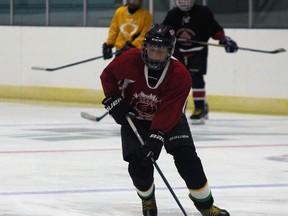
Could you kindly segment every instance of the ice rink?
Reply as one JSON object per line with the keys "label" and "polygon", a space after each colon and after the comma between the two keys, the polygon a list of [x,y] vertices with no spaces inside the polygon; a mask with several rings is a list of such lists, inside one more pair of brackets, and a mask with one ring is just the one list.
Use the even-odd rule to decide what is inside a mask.
{"label": "ice rink", "polygon": [[[127,171],[127,164],[122,160],[119,127],[109,115],[99,122],[88,121],[80,117],[80,112],[84,111],[99,116],[105,113],[105,109],[65,105],[58,105],[12,102],[5,101],[0,103],[0,216],[134,216],[141,215],[141,203],[135,191]],[[288,216],[288,117],[218,113],[210,113],[210,119],[203,125],[191,127],[198,153],[202,160],[215,200],[215,205],[227,209],[232,216]],[[200,215],[188,197],[188,192],[183,181],[178,175],[171,156],[162,151],[158,164],[182,204],[188,215]],[[157,172],[155,172],[156,196],[160,216],[179,216],[183,214]]]}

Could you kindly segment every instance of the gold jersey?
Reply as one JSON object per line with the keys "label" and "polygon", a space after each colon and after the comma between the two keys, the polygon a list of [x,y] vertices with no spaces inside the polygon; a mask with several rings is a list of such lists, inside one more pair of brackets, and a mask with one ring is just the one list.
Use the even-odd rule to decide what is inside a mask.
{"label": "gold jersey", "polygon": [[149,11],[143,8],[138,9],[135,13],[131,14],[128,11],[128,6],[125,5],[120,7],[116,10],[110,25],[109,33],[108,38],[106,42],[108,45],[112,45],[117,48],[115,50],[120,50],[124,48],[126,42],[131,42],[135,47],[140,48],[144,39],[146,31],[152,26],[152,16]]}

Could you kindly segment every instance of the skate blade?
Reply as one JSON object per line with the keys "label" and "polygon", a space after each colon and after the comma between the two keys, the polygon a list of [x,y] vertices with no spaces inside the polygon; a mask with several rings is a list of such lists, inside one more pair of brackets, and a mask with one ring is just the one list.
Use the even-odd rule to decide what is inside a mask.
{"label": "skate blade", "polygon": [[202,119],[193,119],[191,123],[193,125],[201,125],[205,124],[205,122],[204,118],[200,118]]}

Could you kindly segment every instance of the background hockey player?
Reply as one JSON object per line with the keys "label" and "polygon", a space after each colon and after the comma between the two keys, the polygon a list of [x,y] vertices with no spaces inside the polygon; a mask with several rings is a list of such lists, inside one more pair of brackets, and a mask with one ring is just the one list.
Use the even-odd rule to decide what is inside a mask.
{"label": "background hockey player", "polygon": [[[110,114],[121,127],[122,149],[123,159],[128,162],[128,171],[139,196],[142,201],[142,210],[144,216],[157,216],[157,208],[155,196],[154,174],[154,168],[151,159],[158,160],[163,144],[166,152],[172,155],[179,174],[184,180],[189,191],[189,196],[198,210],[205,216],[229,216],[228,212],[213,205],[214,201],[199,157],[196,152],[193,140],[184,110],[191,87],[191,77],[188,71],[182,63],[175,59],[171,59],[175,46],[176,41],[174,30],[169,26],[157,24],[147,32],[141,49],[130,49],[114,59],[104,70],[100,76],[105,96],[103,103]],[[125,118],[130,111],[137,116],[133,121],[146,145],[141,146],[136,136]]]}
{"label": "background hockey player", "polygon": [[112,58],[112,48],[115,47],[118,55],[122,53],[122,51],[128,50],[130,48],[135,47],[140,48],[144,38],[144,36],[147,31],[152,25],[152,16],[149,11],[141,7],[142,5],[142,0],[127,0],[127,4],[120,7],[116,10],[110,25],[109,34],[107,40],[102,47],[102,51],[104,59],[108,59]]}
{"label": "background hockey player", "polygon": [[[194,4],[194,0],[176,0],[176,7],[170,10],[167,14],[162,24],[170,25],[175,30],[177,38],[207,42],[212,37],[213,39],[218,40],[220,44],[225,45],[226,52],[231,53],[236,52],[238,49],[237,43],[227,36],[226,37],[223,29],[215,19],[212,13],[208,7]],[[177,42],[174,55],[180,61],[185,65],[191,74],[193,80],[192,87],[192,98],[194,102],[194,111],[190,117],[192,120],[192,124],[204,124],[204,119],[208,117],[208,106],[206,98],[206,94],[204,76],[207,72],[207,68],[208,46],[203,46],[196,43],[186,42]]]}

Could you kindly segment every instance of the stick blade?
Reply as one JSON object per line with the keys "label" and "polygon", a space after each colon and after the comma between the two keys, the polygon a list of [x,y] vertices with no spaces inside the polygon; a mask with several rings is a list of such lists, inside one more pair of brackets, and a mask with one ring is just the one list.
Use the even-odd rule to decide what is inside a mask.
{"label": "stick blade", "polygon": [[47,68],[35,66],[32,66],[31,69],[34,70],[40,70],[47,71]]}
{"label": "stick blade", "polygon": [[285,52],[287,51],[283,48],[280,48],[273,51],[273,53],[276,53]]}
{"label": "stick blade", "polygon": [[95,121],[93,122],[97,121],[97,118],[94,118],[96,117],[86,112],[81,112],[80,114],[82,118],[92,121]]}
{"label": "stick blade", "polygon": [[56,67],[56,69],[52,68],[47,68],[35,66],[30,67],[32,68],[30,69],[35,70],[49,71],[53,71],[57,69]]}

